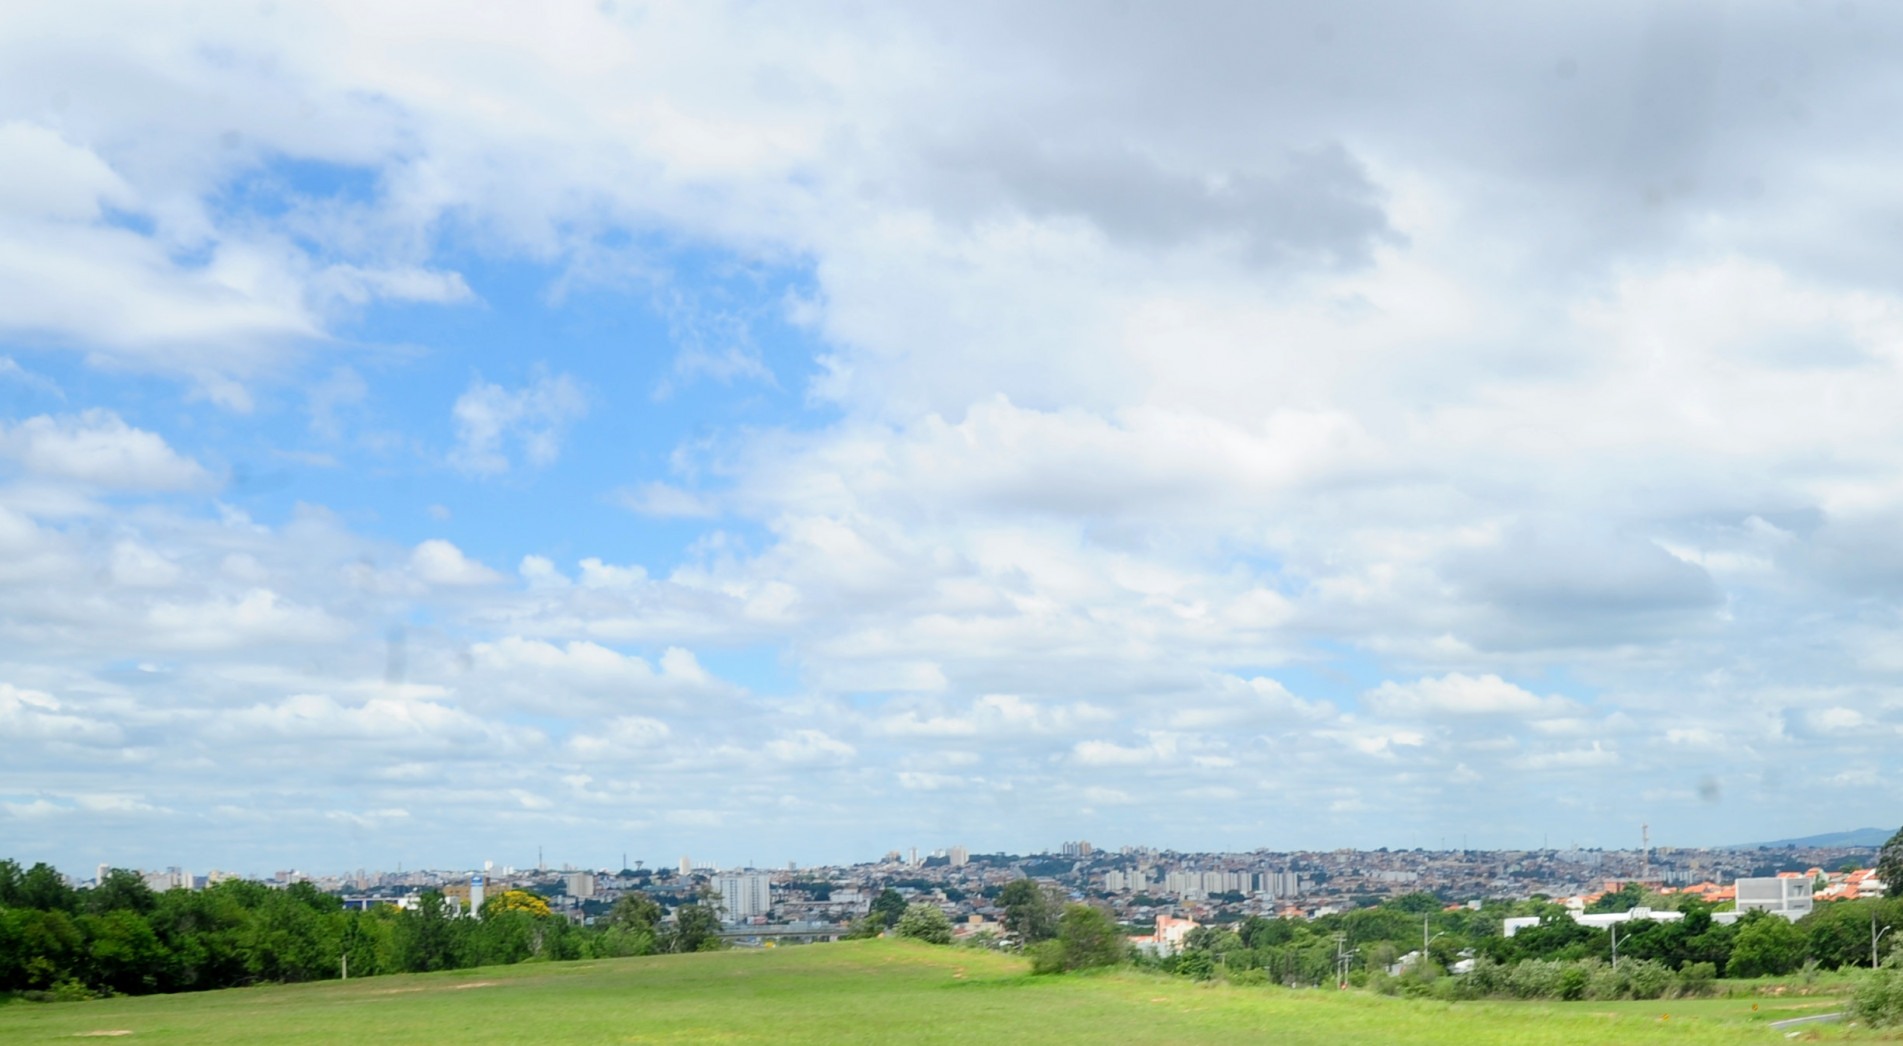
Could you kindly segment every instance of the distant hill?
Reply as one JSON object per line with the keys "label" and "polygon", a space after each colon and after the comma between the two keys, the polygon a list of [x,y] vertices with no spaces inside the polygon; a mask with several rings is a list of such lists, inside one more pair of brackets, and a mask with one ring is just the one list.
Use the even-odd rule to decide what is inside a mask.
{"label": "distant hill", "polygon": [[1734,845],[1727,849],[1780,848],[1790,846],[1801,848],[1818,847],[1880,847],[1896,832],[1892,829],[1862,828],[1853,830],[1766,842]]}

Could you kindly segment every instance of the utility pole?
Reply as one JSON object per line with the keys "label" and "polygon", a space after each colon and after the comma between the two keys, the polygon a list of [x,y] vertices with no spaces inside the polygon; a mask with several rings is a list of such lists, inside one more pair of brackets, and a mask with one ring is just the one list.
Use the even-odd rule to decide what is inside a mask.
{"label": "utility pole", "polygon": [[1878,942],[1883,933],[1887,933],[1893,927],[1885,925],[1880,931],[1877,927],[1877,915],[1873,912],[1871,919],[1871,961],[1873,970],[1879,966]]}
{"label": "utility pole", "polygon": [[1618,951],[1617,924],[1613,923],[1608,926],[1611,936],[1611,967],[1616,972],[1618,961]]}
{"label": "utility pole", "polygon": [[1337,931],[1334,935],[1334,939],[1337,945],[1337,962],[1338,988],[1343,989],[1347,987],[1346,983],[1348,960],[1345,944],[1347,937],[1346,933]]}
{"label": "utility pole", "polygon": [[341,956],[341,980],[348,980],[348,953],[344,952]]}

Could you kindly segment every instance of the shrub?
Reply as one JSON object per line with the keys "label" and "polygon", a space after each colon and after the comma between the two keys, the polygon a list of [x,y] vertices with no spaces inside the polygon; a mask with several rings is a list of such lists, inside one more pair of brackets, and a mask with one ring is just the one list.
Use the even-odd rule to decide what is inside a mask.
{"label": "shrub", "polygon": [[907,907],[897,923],[897,936],[942,945],[950,944],[952,939],[952,927],[948,917],[937,905],[927,902],[916,902]]}
{"label": "shrub", "polygon": [[1223,972],[1225,980],[1232,985],[1241,986],[1265,986],[1268,982],[1268,976],[1266,971],[1257,967],[1241,966],[1226,966]]}
{"label": "shrub", "polygon": [[1853,997],[1852,1012],[1870,1027],[1882,1027],[1903,1024],[1903,967],[1893,955],[1880,969],[1873,971],[1859,983]]}
{"label": "shrub", "polygon": [[1028,946],[1024,953],[1029,957],[1033,974],[1043,975],[1060,973],[1066,971],[1062,946],[1056,940],[1047,940]]}
{"label": "shrub", "polygon": [[1715,989],[1716,971],[1715,964],[1710,962],[1692,962],[1684,965],[1679,971],[1677,985],[1678,994],[1685,997],[1699,997],[1713,994]]}
{"label": "shrub", "polygon": [[[1102,911],[1084,904],[1070,904],[1064,911],[1058,923],[1058,941],[1063,969],[1074,970],[1119,965],[1127,960],[1131,949],[1121,927]],[[1191,953],[1200,954],[1207,958],[1207,952]]]}
{"label": "shrub", "polygon": [[1627,996],[1634,999],[1649,1000],[1662,998],[1674,985],[1676,979],[1668,966],[1656,960],[1644,959],[1622,963],[1619,971],[1625,979]]}

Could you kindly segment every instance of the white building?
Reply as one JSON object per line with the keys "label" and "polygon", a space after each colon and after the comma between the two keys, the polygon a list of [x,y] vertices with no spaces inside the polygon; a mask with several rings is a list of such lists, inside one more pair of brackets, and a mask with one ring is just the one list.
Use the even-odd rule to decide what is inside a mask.
{"label": "white building", "polygon": [[1261,874],[1261,889],[1273,897],[1279,898],[1296,897],[1302,893],[1300,875],[1293,871],[1268,871]]}
{"label": "white building", "polygon": [[[1598,929],[1608,929],[1613,926],[1635,921],[1676,922],[1685,919],[1684,913],[1675,911],[1656,911],[1646,906],[1638,906],[1625,912],[1601,913],[1588,914],[1582,911],[1569,911],[1569,915],[1576,923]],[[1539,916],[1508,917],[1504,921],[1503,937],[1514,937],[1520,930],[1539,925]]]}
{"label": "white building", "polygon": [[1760,910],[1774,913],[1794,922],[1813,910],[1813,881],[1806,875],[1761,878],[1736,879],[1736,909],[1740,912]]}
{"label": "white building", "polygon": [[720,896],[720,904],[728,921],[736,922],[770,914],[772,905],[770,888],[771,876],[764,872],[747,871],[721,873],[714,877],[713,886]]}
{"label": "white building", "polygon": [[569,896],[582,900],[593,898],[596,894],[597,883],[595,874],[591,872],[572,872],[564,875],[565,891]]}
{"label": "white building", "polygon": [[967,865],[969,861],[969,851],[965,846],[955,845],[950,848],[948,852],[950,867],[962,867]]}

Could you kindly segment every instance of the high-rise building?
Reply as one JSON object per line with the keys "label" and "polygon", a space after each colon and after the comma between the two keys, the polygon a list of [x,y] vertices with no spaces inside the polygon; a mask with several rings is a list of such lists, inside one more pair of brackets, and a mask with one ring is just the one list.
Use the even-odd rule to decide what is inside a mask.
{"label": "high-rise building", "polygon": [[770,914],[772,905],[770,887],[771,879],[769,873],[753,871],[733,871],[719,874],[714,879],[714,888],[720,895],[720,905],[728,921],[736,922]]}
{"label": "high-rise building", "polygon": [[594,897],[596,892],[596,875],[591,872],[572,872],[564,875],[565,891],[569,896],[579,899],[588,899]]}
{"label": "high-rise building", "polygon": [[690,857],[686,856],[682,856],[679,863],[679,875],[684,876],[692,875],[693,865]]}
{"label": "high-rise building", "polygon": [[963,867],[969,863],[969,853],[966,847],[958,844],[950,848],[948,852],[950,867]]}

